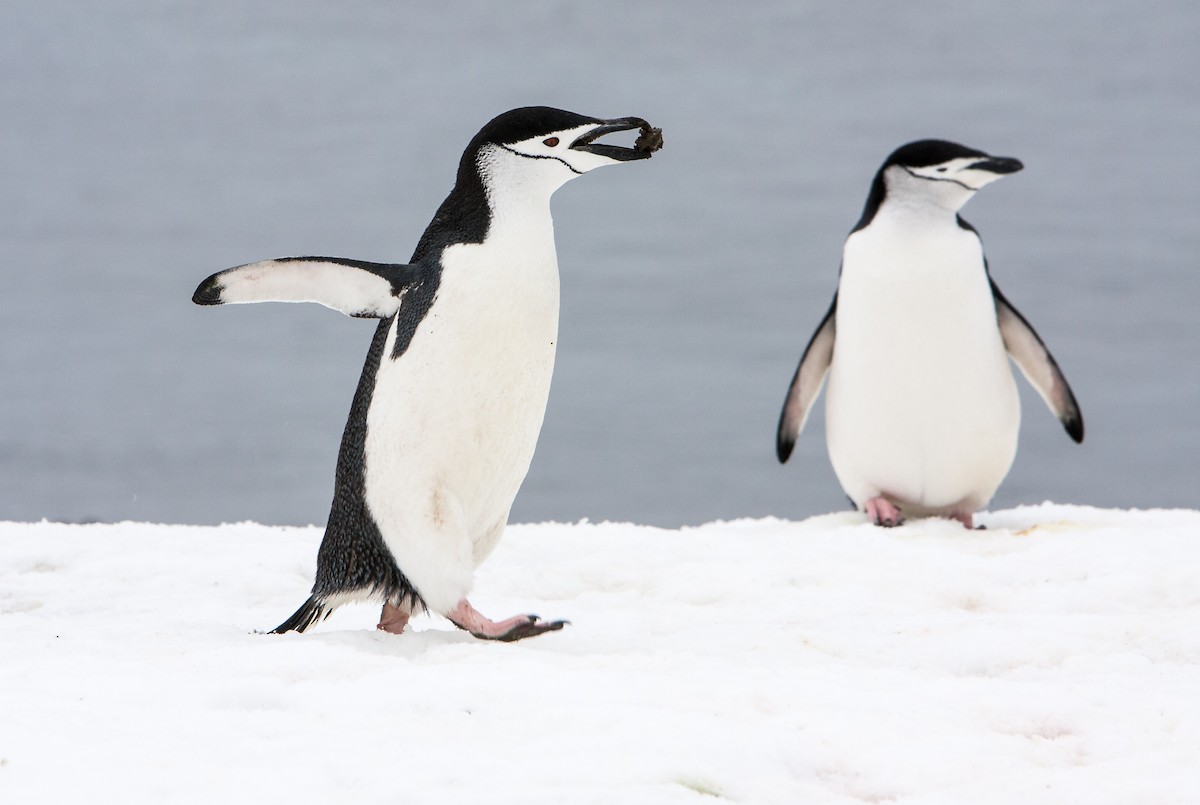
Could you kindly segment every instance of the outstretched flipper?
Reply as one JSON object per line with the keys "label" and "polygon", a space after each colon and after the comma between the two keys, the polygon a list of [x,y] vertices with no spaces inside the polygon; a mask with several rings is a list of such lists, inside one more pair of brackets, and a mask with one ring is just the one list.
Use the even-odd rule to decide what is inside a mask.
{"label": "outstretched flipper", "polygon": [[832,361],[835,338],[835,315],[837,304],[836,292],[831,306],[806,347],[788,391],[782,411],[777,433],[777,456],[781,464],[785,463],[791,455],[795,443],[804,426],[813,405],[822,387]]}
{"label": "outstretched flipper", "polygon": [[210,276],[199,285],[192,301],[201,305],[252,303],[270,301],[289,302],[315,302],[353,317],[368,318],[389,318],[397,312],[406,289],[417,278],[417,268],[403,264],[385,264],[331,257],[290,257],[247,264],[222,271]]}
{"label": "outstretched flipper", "polygon": [[996,306],[998,326],[1006,349],[1025,377],[1038,392],[1075,442],[1082,443],[1084,435],[1084,426],[1081,412],[1067,381],[1046,346],[1025,318],[1011,305],[992,280],[991,287]]}

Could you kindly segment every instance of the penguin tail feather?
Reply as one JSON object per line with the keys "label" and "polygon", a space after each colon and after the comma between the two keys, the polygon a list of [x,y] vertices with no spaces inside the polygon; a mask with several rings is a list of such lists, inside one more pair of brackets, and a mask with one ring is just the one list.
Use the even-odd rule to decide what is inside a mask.
{"label": "penguin tail feather", "polygon": [[315,624],[327,618],[332,612],[334,607],[327,605],[325,601],[314,596],[310,596],[294,614],[270,632],[270,634],[281,634],[293,631],[301,633],[305,632]]}

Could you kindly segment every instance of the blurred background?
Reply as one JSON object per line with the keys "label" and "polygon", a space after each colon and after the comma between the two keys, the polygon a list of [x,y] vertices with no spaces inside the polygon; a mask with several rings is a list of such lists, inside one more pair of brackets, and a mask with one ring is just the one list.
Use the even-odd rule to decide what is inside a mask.
{"label": "blurred background", "polygon": [[819,406],[786,467],[772,454],[779,407],[801,351],[831,300],[844,237],[857,219],[876,167],[895,146],[920,137],[941,137],[1025,161],[1026,171],[981,193],[963,212],[983,235],[995,280],[1044,337],[1069,379],[1085,413],[1087,441],[1076,447],[1025,382],[1021,450],[992,508],[1046,500],[1119,507],[1196,506],[1200,436],[1200,278],[1200,6],[1190,0],[849,3],[782,2],[428,3],[37,1],[6,5],[0,50],[0,520],[324,523],[339,439],[374,325],[315,306],[193,307],[195,284],[215,270],[258,259],[310,253],[403,263],[452,182],[462,147],[489,118],[516,105],[548,104],[599,117],[638,115],[663,128],[666,146],[651,162],[606,170],[564,187],[553,199],[563,296],[558,364],[541,443],[512,520],[626,520],[669,526],[748,516],[804,517],[848,506],[829,467]]}

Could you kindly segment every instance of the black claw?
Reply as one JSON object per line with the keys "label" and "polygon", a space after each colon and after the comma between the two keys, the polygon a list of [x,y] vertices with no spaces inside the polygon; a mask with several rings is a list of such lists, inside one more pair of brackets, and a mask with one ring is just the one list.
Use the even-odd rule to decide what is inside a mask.
{"label": "black claw", "polygon": [[535,616],[530,616],[531,620],[527,624],[517,626],[502,635],[491,637],[484,635],[473,633],[475,637],[482,639],[496,640],[502,642],[511,642],[535,636],[551,631],[561,630],[569,621],[564,620],[552,621],[538,621]]}
{"label": "black claw", "polygon": [[507,632],[501,635],[494,636],[472,631],[452,620],[451,622],[458,628],[468,632],[477,639],[505,642],[513,642],[526,638],[536,636],[549,631],[558,631],[571,622],[566,620],[560,620],[547,622],[541,620],[537,615],[527,615],[527,622],[514,627]]}

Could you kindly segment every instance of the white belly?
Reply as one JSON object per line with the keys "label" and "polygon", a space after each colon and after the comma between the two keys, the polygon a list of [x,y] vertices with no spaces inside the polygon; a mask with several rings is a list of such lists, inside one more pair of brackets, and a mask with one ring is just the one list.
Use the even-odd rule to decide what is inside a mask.
{"label": "white belly", "polygon": [[1016,451],[1020,412],[1016,386],[996,322],[995,310],[977,239],[965,230],[941,231],[938,239],[916,238],[879,220],[847,240],[839,289],[834,355],[828,378],[826,428],[830,460],[845,492],[861,507],[869,498],[884,495],[913,515],[974,511],[986,505],[1007,473]]}
{"label": "white belly", "polygon": [[436,299],[401,359],[391,360],[396,325],[392,325],[367,418],[365,499],[397,564],[433,610],[445,612],[468,593],[475,568],[492,551],[505,525],[512,502],[529,468],[545,413],[556,349],[560,284],[551,234],[546,251],[486,249],[478,245],[453,245],[442,254],[443,272]]}

